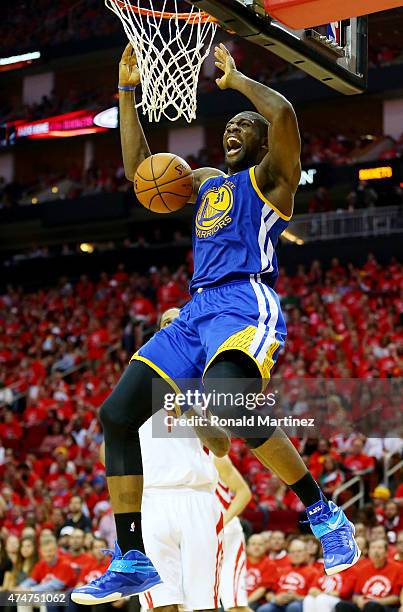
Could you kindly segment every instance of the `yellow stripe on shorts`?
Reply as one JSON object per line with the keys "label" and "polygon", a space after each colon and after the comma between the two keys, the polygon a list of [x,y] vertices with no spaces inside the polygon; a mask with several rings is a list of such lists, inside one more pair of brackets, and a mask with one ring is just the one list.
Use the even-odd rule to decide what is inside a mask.
{"label": "yellow stripe on shorts", "polygon": [[261,364],[250,351],[249,349],[257,331],[257,327],[251,325],[236,333],[223,342],[217,350],[204,369],[204,374],[218,355],[229,350],[238,350],[246,354],[256,365],[261,375],[262,379],[266,380],[270,379],[270,374],[274,364],[273,356],[275,352],[281,344],[276,340],[271,344],[268,347],[265,357]]}

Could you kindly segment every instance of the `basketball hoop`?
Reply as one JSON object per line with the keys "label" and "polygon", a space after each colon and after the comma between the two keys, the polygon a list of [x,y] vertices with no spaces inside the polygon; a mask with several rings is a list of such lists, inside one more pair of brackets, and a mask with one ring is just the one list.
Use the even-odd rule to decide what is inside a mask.
{"label": "basketball hoop", "polygon": [[160,121],[163,116],[174,122],[182,117],[190,123],[196,116],[197,102],[196,98],[198,80],[202,63],[209,53],[217,27],[216,20],[208,14],[192,6],[188,12],[179,12],[178,7],[178,0],[169,0],[173,10],[166,11],[168,0],[161,0],[161,11],[156,11],[153,5],[154,0],[105,0],[105,5],[117,15],[121,21],[126,34],[135,52],[141,79],[142,96],[138,106],[150,121]]}

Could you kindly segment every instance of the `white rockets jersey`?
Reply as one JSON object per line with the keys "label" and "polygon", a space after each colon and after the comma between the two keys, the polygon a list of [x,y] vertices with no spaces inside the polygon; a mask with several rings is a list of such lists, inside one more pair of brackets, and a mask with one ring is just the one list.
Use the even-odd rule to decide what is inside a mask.
{"label": "white rockets jersey", "polygon": [[[222,508],[223,514],[224,514],[230,505],[233,495],[229,488],[219,479],[215,490],[215,494],[218,501]],[[234,532],[243,532],[241,523],[238,517],[234,517],[230,522],[226,524],[224,529],[225,533]]]}
{"label": "white rockets jersey", "polygon": [[[139,430],[143,466],[144,482],[144,490],[162,489],[166,490],[174,488],[201,488],[214,490],[218,477],[213,458],[197,437],[193,429],[189,425],[189,437],[180,437],[169,431],[168,427],[164,424],[165,410],[161,410],[146,421]],[[165,437],[153,437],[153,429],[163,433]]]}

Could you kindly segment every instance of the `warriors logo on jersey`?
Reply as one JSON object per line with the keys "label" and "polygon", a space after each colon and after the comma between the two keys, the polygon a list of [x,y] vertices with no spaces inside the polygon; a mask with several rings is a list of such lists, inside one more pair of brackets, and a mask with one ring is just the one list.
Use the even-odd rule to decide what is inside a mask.
{"label": "warriors logo on jersey", "polygon": [[195,230],[198,238],[204,238],[212,236],[220,229],[230,224],[232,219],[229,213],[233,205],[233,193],[232,191],[235,186],[231,181],[227,180],[221,186],[208,189],[204,195],[196,215],[195,222]]}

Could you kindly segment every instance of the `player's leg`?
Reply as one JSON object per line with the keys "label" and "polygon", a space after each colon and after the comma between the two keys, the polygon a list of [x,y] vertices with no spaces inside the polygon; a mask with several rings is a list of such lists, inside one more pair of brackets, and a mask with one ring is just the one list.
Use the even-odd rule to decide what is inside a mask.
{"label": "player's leg", "polygon": [[161,582],[158,572],[144,553],[141,526],[141,506],[143,482],[141,452],[138,429],[151,414],[153,382],[157,375],[147,364],[139,362],[131,362],[112,392],[101,407],[100,418],[103,427],[105,443],[105,459],[108,488],[116,525],[117,539],[112,561],[106,573],[99,578],[84,586],[73,591],[71,597],[74,602],[84,605],[107,603],[141,592]]}
{"label": "player's leg", "polygon": [[230,523],[229,527],[224,529],[224,557],[221,571],[220,588],[219,594],[222,607],[227,612],[249,612],[246,585],[246,558],[244,537],[242,529],[233,529]]}
{"label": "player's leg", "polygon": [[[269,379],[280,349],[285,340],[285,326],[280,307],[279,300],[274,291],[259,281],[252,279],[250,283],[243,283],[202,292],[200,296],[200,311],[212,310],[212,316],[202,329],[203,340],[207,347],[207,364],[204,377],[206,391],[216,403],[208,406],[214,414],[225,419],[254,414],[239,403],[222,401],[222,398],[244,396],[261,391],[261,382]],[[326,499],[295,448],[284,432],[277,427],[261,426],[256,417],[253,426],[246,428],[242,425],[228,427],[234,435],[244,438],[262,464],[273,472],[291,487],[307,508],[307,513],[314,535],[320,539],[323,547],[326,573],[330,575],[354,565],[361,555],[354,539],[354,529],[340,508]],[[268,416],[270,410],[266,405],[265,412]]]}
{"label": "player's leg", "polygon": [[189,610],[199,611],[206,610],[213,611],[219,608],[219,587],[223,548],[223,517],[213,492],[194,491],[188,495],[182,495],[178,502],[182,507],[180,528],[181,532],[181,539],[183,586],[185,600],[184,609]]}
{"label": "player's leg", "polygon": [[188,355],[196,355],[202,350],[179,316],[169,327],[158,332],[135,356],[116,386],[101,408],[100,417],[104,431],[106,472],[109,491],[117,529],[117,541],[112,562],[106,573],[90,584],[73,591],[71,600],[81,604],[108,603],[127,595],[139,594],[162,582],[157,571],[144,552],[141,530],[141,508],[143,484],[141,450],[138,429],[152,413],[153,407],[162,407],[164,394],[177,388],[172,379],[184,377],[196,377],[199,372]]}
{"label": "player's leg", "polygon": [[162,584],[158,585],[150,591],[146,591],[140,595],[140,603],[142,608],[172,612],[184,604],[181,549],[178,531],[175,526],[180,519],[177,515],[176,501],[172,495],[166,493],[161,495],[146,492],[143,498],[142,509],[142,525],[145,551],[155,566],[162,580]]}
{"label": "player's leg", "polygon": [[[327,502],[318,484],[308,470],[294,446],[284,432],[278,428],[262,427],[255,421],[255,425],[247,429],[242,426],[228,428],[238,437],[243,437],[264,466],[272,471],[292,489],[306,506],[308,518],[314,535],[322,541],[326,573],[330,575],[354,565],[360,556],[359,550],[354,539],[354,527],[348,520],[341,509],[332,502]],[[250,381],[250,364],[244,354],[233,349],[220,354],[220,360],[211,364],[204,377],[205,391],[215,398],[250,394],[253,385]],[[212,413],[224,419],[241,417],[245,412],[242,406],[223,405],[218,402],[209,406]]]}
{"label": "player's leg", "polygon": [[[263,428],[256,423],[255,427],[246,428],[241,426],[234,433],[247,439],[248,444],[254,453],[264,466],[272,471],[294,490],[305,506],[309,506],[319,501],[321,495],[319,486],[311,475],[299,454],[285,433],[279,428]],[[249,393],[258,392],[260,384],[259,374],[247,360],[246,356],[234,349],[221,354],[219,360],[213,363],[207,371],[204,380],[207,393],[215,391],[223,397],[228,393],[238,396],[245,396]],[[243,406],[222,406],[218,403],[211,409],[225,418],[230,418],[231,415],[240,418],[246,412]]]}

